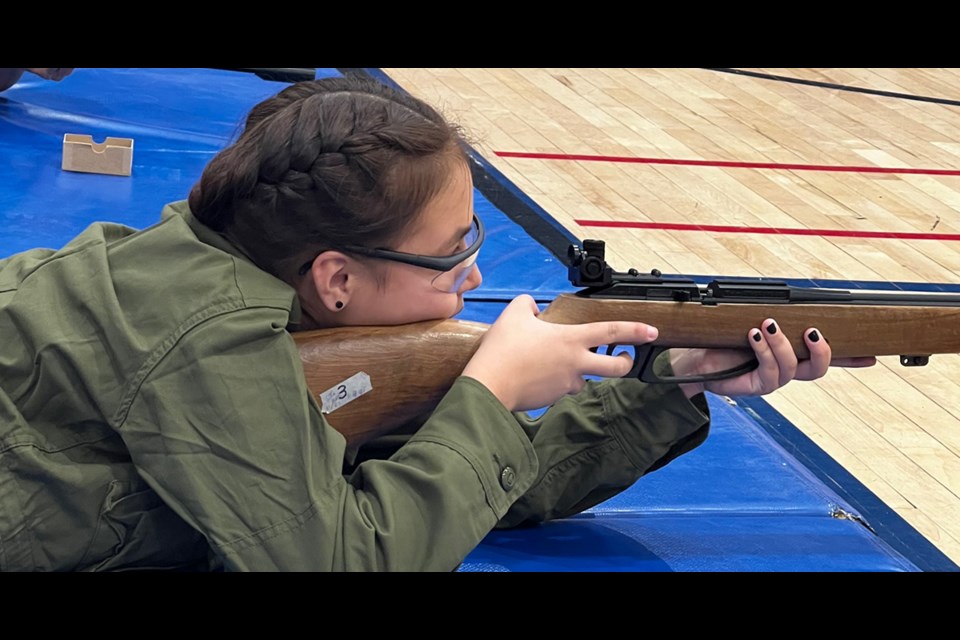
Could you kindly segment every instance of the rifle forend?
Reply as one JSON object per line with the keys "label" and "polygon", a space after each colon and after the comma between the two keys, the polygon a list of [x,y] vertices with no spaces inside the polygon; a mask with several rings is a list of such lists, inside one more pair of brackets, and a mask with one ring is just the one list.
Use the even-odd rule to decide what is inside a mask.
{"label": "rifle forend", "polygon": [[790,286],[781,281],[762,278],[716,279],[704,287],[686,278],[664,278],[655,270],[645,277],[634,269],[621,273],[613,271],[604,260],[604,242],[587,239],[582,247],[570,245],[570,282],[585,289],[573,294],[562,294],[540,315],[543,320],[567,324],[612,320],[638,320],[658,327],[660,337],[640,354],[633,372],[649,382],[676,380],[657,378],[651,366],[655,358],[669,348],[749,348],[748,331],[773,317],[788,337],[799,359],[810,357],[802,336],[805,330],[815,326],[828,341],[835,358],[897,355],[904,366],[925,366],[932,354],[960,353],[960,294],[860,291]]}

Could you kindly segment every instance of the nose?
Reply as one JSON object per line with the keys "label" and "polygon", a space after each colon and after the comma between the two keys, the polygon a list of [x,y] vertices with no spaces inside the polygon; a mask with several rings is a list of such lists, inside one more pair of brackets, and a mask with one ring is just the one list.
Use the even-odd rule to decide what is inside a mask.
{"label": "nose", "polygon": [[462,294],[476,289],[481,285],[483,278],[479,266],[475,264],[458,293]]}

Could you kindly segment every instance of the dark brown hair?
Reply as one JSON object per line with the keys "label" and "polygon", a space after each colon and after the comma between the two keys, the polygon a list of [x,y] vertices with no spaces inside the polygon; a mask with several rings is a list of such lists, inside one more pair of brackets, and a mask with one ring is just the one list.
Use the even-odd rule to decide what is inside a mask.
{"label": "dark brown hair", "polygon": [[466,159],[461,129],[419,99],[362,76],[347,76],[296,83],[254,107],[248,115],[243,131],[236,142],[222,151],[209,163],[189,195],[189,207],[198,220],[232,240],[263,269],[292,284],[298,267],[322,251],[348,245],[387,247],[398,239],[450,177],[451,159]]}

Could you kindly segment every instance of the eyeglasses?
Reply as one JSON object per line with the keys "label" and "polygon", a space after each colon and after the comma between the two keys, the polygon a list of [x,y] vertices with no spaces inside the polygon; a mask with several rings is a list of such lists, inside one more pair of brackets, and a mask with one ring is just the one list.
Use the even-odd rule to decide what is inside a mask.
{"label": "eyeglasses", "polygon": [[[467,247],[462,251],[445,257],[426,256],[383,249],[373,249],[355,246],[346,246],[341,249],[345,252],[352,253],[368,257],[398,262],[441,272],[432,281],[433,288],[448,293],[457,292],[470,274],[476,262],[479,250],[485,238],[485,230],[480,218],[474,215],[470,229],[461,241]],[[310,260],[300,268],[299,275],[306,275],[315,260]]]}

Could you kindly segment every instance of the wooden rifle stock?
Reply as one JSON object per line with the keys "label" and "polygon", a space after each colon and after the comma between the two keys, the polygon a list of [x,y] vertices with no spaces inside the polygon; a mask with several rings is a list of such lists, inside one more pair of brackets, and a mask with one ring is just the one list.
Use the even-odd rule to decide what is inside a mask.
{"label": "wooden rifle stock", "polygon": [[[686,279],[615,272],[604,262],[602,241],[584,241],[588,251],[571,246],[571,282],[586,289],[556,297],[539,316],[543,320],[565,325],[607,321],[640,321],[659,328],[658,340],[637,350],[638,369],[630,373],[653,382],[660,382],[652,372],[655,357],[671,348],[729,348],[749,350],[748,333],[768,318],[774,318],[801,360],[810,357],[802,336],[808,328],[816,327],[829,342],[834,358],[898,355],[904,366],[925,365],[932,354],[960,354],[960,296],[947,294],[864,292],[787,286],[784,282],[761,279],[716,280],[704,287]],[[488,324],[458,320],[440,320],[392,327],[352,327],[293,333],[304,367],[308,387],[317,397],[332,389],[345,389],[345,382],[360,371],[370,376],[370,390],[326,414],[328,421],[354,446],[391,432],[431,412],[458,377],[479,346]]]}
{"label": "wooden rifle stock", "polygon": [[[659,337],[651,346],[661,348],[749,348],[748,332],[768,318],[775,318],[801,360],[810,356],[802,337],[807,328],[816,327],[828,341],[835,358],[898,355],[904,365],[921,365],[932,354],[960,353],[960,301],[954,306],[823,304],[729,304],[705,305],[698,302],[669,302],[642,300],[593,299],[562,293],[540,314],[541,319],[563,325],[616,320],[641,321],[659,328]],[[353,327],[294,333],[310,390],[317,395],[336,387],[358,372],[368,373],[372,390],[326,415],[329,422],[354,446],[394,431],[415,419],[427,415],[451,387],[477,349],[488,324],[459,320],[443,320],[391,327]]]}
{"label": "wooden rifle stock", "polygon": [[337,389],[353,376],[362,372],[370,376],[370,390],[326,414],[329,423],[344,435],[350,445],[360,445],[372,439],[392,432],[432,411],[456,380],[478,347],[489,324],[449,319],[396,326],[358,326],[292,333],[300,354],[308,387],[317,397],[331,389]]}
{"label": "wooden rifle stock", "polygon": [[788,337],[799,359],[809,359],[809,352],[803,339],[803,333],[814,326],[828,340],[835,358],[897,355],[908,359],[946,353],[960,353],[960,297],[956,298],[955,306],[898,305],[894,303],[873,305],[849,304],[704,304],[697,302],[667,302],[585,298],[563,293],[539,316],[545,320],[566,325],[613,320],[639,321],[658,327],[659,337],[652,345],[665,348],[750,348],[747,332],[771,317]]}

